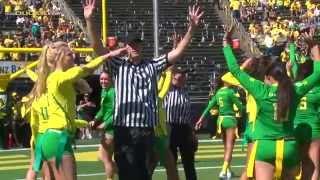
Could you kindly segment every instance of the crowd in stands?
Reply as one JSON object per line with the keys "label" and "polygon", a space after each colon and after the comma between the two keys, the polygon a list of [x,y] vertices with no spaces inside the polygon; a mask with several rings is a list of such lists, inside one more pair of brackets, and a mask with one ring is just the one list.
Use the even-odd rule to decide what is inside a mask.
{"label": "crowd in stands", "polygon": [[[67,20],[56,3],[54,1],[44,0],[0,0],[0,26],[2,30],[0,33],[0,47],[9,47],[13,48],[28,47],[41,47],[49,41],[61,40],[69,43],[73,47],[85,47],[87,46],[84,34],[80,29],[71,22]],[[27,61],[37,59],[38,54],[3,53],[0,52],[0,60]],[[13,27],[8,29],[10,26],[10,22],[14,22]]]}
{"label": "crowd in stands", "polygon": [[303,1],[293,0],[259,0],[261,1],[253,0],[231,0],[230,7],[233,11],[233,16],[244,24],[249,24],[248,31],[251,37],[264,52],[267,55],[281,56],[283,61],[287,61],[289,51],[287,46],[288,38],[296,41],[299,39],[302,33],[311,27],[316,27],[316,37],[318,32],[318,28],[320,21],[320,4],[311,0]]}

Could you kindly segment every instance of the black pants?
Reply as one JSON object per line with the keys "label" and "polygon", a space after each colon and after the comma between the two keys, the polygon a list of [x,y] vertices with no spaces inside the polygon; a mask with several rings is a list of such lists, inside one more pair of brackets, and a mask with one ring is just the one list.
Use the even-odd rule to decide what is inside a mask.
{"label": "black pants", "polygon": [[197,178],[194,162],[195,153],[195,149],[196,149],[192,131],[192,128],[188,125],[170,125],[171,127],[170,144],[170,148],[176,161],[177,161],[178,155],[177,156],[178,148],[180,153],[184,169],[186,180],[196,180]]}
{"label": "black pants", "polygon": [[114,143],[115,159],[118,169],[119,180],[151,180],[150,158],[151,158],[154,139],[154,130],[151,128],[135,128],[119,127],[115,127],[114,134]]}

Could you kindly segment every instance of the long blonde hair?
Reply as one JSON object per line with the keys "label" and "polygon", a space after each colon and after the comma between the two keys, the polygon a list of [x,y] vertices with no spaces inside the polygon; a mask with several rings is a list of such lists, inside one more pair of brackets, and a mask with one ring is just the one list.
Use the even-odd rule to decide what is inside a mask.
{"label": "long blonde hair", "polygon": [[67,43],[60,41],[57,42],[48,44],[43,47],[41,54],[39,58],[39,61],[36,72],[38,76],[33,87],[31,91],[27,96],[28,100],[27,105],[31,105],[34,100],[38,98],[43,94],[47,92],[47,79],[50,73],[55,70],[56,64],[64,57],[66,48],[69,48]]}

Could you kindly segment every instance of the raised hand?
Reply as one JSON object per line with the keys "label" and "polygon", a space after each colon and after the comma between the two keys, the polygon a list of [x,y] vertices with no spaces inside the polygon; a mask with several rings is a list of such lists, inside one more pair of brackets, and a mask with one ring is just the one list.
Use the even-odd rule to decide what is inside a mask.
{"label": "raised hand", "polygon": [[96,0],[86,0],[84,6],[83,4],[84,14],[85,19],[89,19],[93,17],[93,14],[96,7],[95,8]]}
{"label": "raised hand", "polygon": [[253,59],[252,58],[248,58],[242,63],[241,67],[245,69],[250,69],[252,65],[253,61]]}
{"label": "raised hand", "polygon": [[224,30],[225,32],[223,39],[223,46],[225,46],[230,43],[232,34],[233,34],[234,27],[233,23],[230,27],[225,26]]}
{"label": "raised hand", "polygon": [[313,45],[311,48],[310,53],[311,58],[315,61],[320,61],[320,52],[319,45],[315,44],[317,45]]}
{"label": "raised hand", "polygon": [[175,32],[172,36],[173,44],[173,49],[175,49],[180,41],[181,41],[182,38],[181,35]]}
{"label": "raised hand", "polygon": [[102,56],[107,60],[111,58],[124,55],[128,53],[127,47],[123,47],[125,48],[120,48],[116,50],[112,51],[111,51],[108,53]]}
{"label": "raised hand", "polygon": [[189,6],[189,21],[191,28],[197,28],[199,26],[200,22],[201,19],[204,13],[205,12],[201,10],[199,6],[194,5],[192,6],[193,7]]}

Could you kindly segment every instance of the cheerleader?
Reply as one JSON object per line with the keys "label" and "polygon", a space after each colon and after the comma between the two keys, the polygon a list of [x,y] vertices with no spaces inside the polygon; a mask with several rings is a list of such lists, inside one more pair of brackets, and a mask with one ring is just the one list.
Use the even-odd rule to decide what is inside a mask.
{"label": "cheerleader", "polygon": [[163,105],[164,98],[167,94],[170,88],[172,76],[172,72],[170,68],[166,72],[162,73],[162,74],[159,81],[158,82],[158,105],[159,121],[158,125],[154,128],[155,132],[155,137],[154,150],[156,155],[156,159],[153,163],[153,170],[160,159],[161,164],[165,165],[168,180],[178,180],[179,178],[175,161],[171,151],[169,148],[169,133],[167,129],[166,122],[166,112],[164,108],[164,103]]}
{"label": "cheerleader", "polygon": [[[248,179],[247,174],[247,168],[253,144],[253,137],[255,121],[257,113],[258,108],[256,104],[256,102],[252,95],[250,94],[246,91],[246,116],[247,120],[245,128],[245,130],[243,138],[243,144],[247,145],[247,157],[246,166],[240,178],[241,180],[245,180]],[[252,62],[251,68],[246,70],[249,74],[256,78],[256,79],[263,80],[264,76],[264,70],[267,65],[269,61],[265,61],[264,59],[254,59],[256,60]],[[221,79],[225,82],[235,86],[241,87],[242,88],[238,80],[234,78],[232,74],[229,72],[224,75],[223,75]],[[246,64],[242,64],[241,69],[243,69],[246,65]]]}
{"label": "cheerleader", "polygon": [[112,160],[113,152],[113,134],[114,130],[113,125],[114,105],[115,95],[115,91],[112,82],[111,76],[105,71],[103,71],[100,75],[100,84],[102,88],[101,94],[101,98],[100,109],[96,115],[94,119],[94,121],[90,122],[91,126],[96,126],[94,125],[98,122],[102,122],[102,123],[99,127],[99,129],[103,129],[104,130],[103,135],[101,139],[101,143],[99,147],[99,157],[102,162],[103,162],[107,179],[108,180],[112,180],[115,172],[115,166],[116,168],[114,161]]}
{"label": "cheerleader", "polygon": [[[318,114],[320,95],[320,86],[318,85],[309,91],[306,95],[301,98],[300,103],[297,109],[295,118],[294,120],[295,134],[300,147],[300,151],[302,159],[301,166],[301,178],[315,180],[319,179],[320,140],[320,120]],[[313,70],[312,69],[313,63],[307,57],[307,60],[301,64],[297,65],[299,61],[296,59],[300,56],[297,56],[296,47],[294,43],[289,43],[289,51],[291,65],[291,71],[294,76],[295,80],[299,81],[305,78],[311,74]]]}
{"label": "cheerleader", "polygon": [[232,153],[235,141],[236,136],[235,132],[237,127],[236,113],[233,107],[234,103],[241,113],[242,111],[242,103],[236,95],[236,93],[233,88],[232,89],[228,83],[222,82],[221,78],[218,78],[218,87],[220,87],[216,93],[211,99],[207,107],[196,124],[196,129],[200,129],[205,118],[209,113],[209,112],[213,107],[217,107],[219,115],[218,117],[217,124],[218,129],[217,130],[218,134],[220,134],[224,131],[223,135],[224,151],[224,161],[221,172],[220,171],[219,178],[222,179],[231,179],[232,175],[230,168],[230,163],[232,159]]}
{"label": "cheerleader", "polygon": [[[311,88],[313,88],[320,79],[320,62],[320,53],[318,45],[311,46],[311,57],[314,61],[314,71],[312,75],[300,82],[293,84],[287,74],[286,69],[279,59],[270,59],[270,63],[266,70],[264,82],[255,79],[240,69],[233,54],[232,50],[228,43],[228,38],[230,38],[230,33],[227,33],[225,38],[223,51],[226,58],[227,64],[230,71],[233,75],[248,92],[254,97],[259,108],[255,125],[255,131],[253,136],[254,144],[248,167],[249,177],[253,176],[253,165],[256,179],[282,179],[280,178],[294,179],[298,173],[298,169],[299,158],[297,148],[297,144],[294,135],[293,122],[296,110],[300,100]],[[247,62],[248,67],[251,62]]]}
{"label": "cheerleader", "polygon": [[61,42],[56,42],[47,45],[44,47],[40,57],[38,69],[39,69],[37,82],[33,88],[37,97],[40,97],[46,93],[48,106],[48,118],[45,131],[40,139],[36,142],[36,152],[35,161],[38,162],[44,161],[48,163],[49,168],[51,168],[56,179],[76,179],[76,167],[75,160],[71,144],[72,143],[76,128],[75,122],[76,112],[76,92],[74,85],[79,79],[91,73],[103,63],[110,58],[117,55],[126,49],[120,49],[97,58],[91,61],[82,67],[74,66],[74,54],[68,46],[67,43]]}

